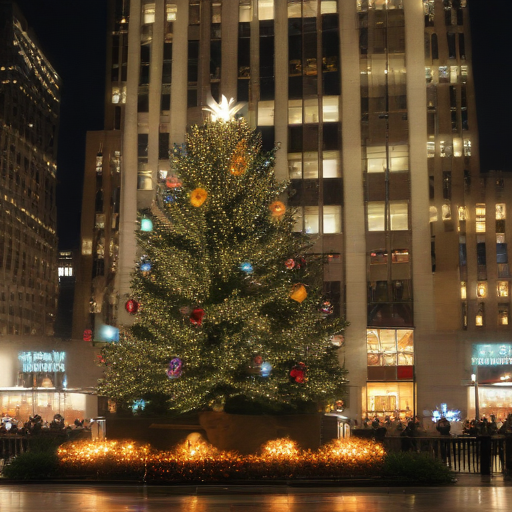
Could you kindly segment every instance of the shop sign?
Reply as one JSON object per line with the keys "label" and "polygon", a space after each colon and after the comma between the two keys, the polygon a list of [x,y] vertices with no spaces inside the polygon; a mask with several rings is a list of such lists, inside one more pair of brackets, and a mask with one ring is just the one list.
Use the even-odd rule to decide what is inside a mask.
{"label": "shop sign", "polygon": [[49,352],[31,351],[29,352],[19,352],[18,356],[22,369],[22,373],[41,372],[50,373],[61,372],[66,372],[65,363],[65,359],[66,353],[63,351],[59,352],[55,351]]}
{"label": "shop sign", "polygon": [[491,366],[512,365],[512,344],[473,344],[472,363],[473,366]]}

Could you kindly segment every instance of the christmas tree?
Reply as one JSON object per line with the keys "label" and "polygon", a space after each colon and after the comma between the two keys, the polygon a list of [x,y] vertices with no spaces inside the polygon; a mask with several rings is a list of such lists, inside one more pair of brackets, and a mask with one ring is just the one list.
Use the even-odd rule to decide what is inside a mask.
{"label": "christmas tree", "polygon": [[[312,241],[301,233],[295,233],[293,213],[279,199],[288,184],[276,180],[274,172],[275,150],[267,154],[261,150],[261,137],[242,119],[211,122],[191,128],[185,145],[174,149],[171,161],[171,174],[161,188],[156,205],[143,214],[141,230],[137,233],[141,254],[133,274],[132,295],[125,308],[135,316],[134,325],[121,335],[120,341],[104,348],[105,377],[99,387],[99,393],[127,404],[164,400],[169,411],[183,412],[209,409],[275,411],[305,411],[308,405],[329,404],[344,397],[345,372],[338,363],[336,342],[342,339],[340,333],[346,324],[332,314],[329,299],[322,296],[322,259],[308,254]],[[152,224],[152,231],[146,231],[145,223]]]}

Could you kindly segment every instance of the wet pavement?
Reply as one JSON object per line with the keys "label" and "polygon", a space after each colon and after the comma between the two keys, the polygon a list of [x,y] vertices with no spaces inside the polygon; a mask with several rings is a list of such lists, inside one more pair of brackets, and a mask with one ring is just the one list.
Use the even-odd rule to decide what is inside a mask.
{"label": "wet pavement", "polygon": [[511,511],[512,495],[512,483],[499,477],[484,481],[477,475],[462,475],[454,486],[442,487],[305,487],[277,485],[267,486],[252,485],[224,486],[146,486],[134,484],[119,485],[105,484],[12,484],[2,480],[0,487],[0,510],[12,512],[37,512],[50,510],[60,512],[223,512],[363,512],[405,511],[424,512],[433,510],[475,512]]}

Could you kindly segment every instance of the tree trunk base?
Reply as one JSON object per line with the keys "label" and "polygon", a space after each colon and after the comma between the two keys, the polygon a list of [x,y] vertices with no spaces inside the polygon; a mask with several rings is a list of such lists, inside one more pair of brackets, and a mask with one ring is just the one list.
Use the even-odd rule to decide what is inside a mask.
{"label": "tree trunk base", "polygon": [[244,455],[258,453],[262,445],[271,440],[287,437],[297,442],[300,448],[314,450],[318,449],[321,443],[321,428],[322,414],[274,415],[239,415],[222,412],[207,411],[199,414],[199,421],[201,426],[206,432],[208,441],[219,450],[226,451],[234,450]]}

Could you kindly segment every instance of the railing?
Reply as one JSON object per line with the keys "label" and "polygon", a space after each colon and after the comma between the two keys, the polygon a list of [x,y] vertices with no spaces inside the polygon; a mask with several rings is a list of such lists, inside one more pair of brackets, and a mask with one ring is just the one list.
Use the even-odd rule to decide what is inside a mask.
{"label": "railing", "polygon": [[28,447],[28,440],[27,436],[9,435],[2,435],[0,438],[0,459],[4,460],[8,460],[27,451]]}
{"label": "railing", "polygon": [[489,474],[505,472],[512,464],[512,436],[455,437],[444,436],[434,437],[386,437],[382,441],[386,449],[391,452],[404,451],[415,451],[419,453],[425,453],[444,462],[451,470],[459,472]]}

